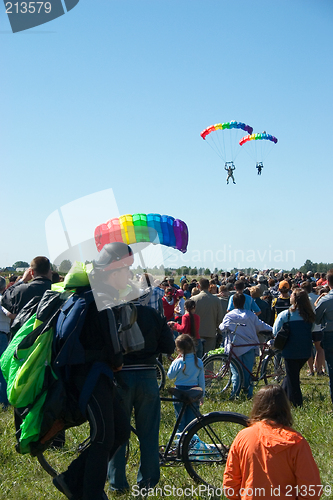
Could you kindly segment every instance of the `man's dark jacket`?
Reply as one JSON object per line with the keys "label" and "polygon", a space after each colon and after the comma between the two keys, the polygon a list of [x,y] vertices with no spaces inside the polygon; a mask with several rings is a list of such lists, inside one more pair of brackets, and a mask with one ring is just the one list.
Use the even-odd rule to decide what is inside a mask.
{"label": "man's dark jacket", "polygon": [[2,306],[6,309],[13,314],[18,314],[23,307],[32,299],[36,297],[41,298],[46,290],[50,290],[52,284],[51,280],[45,277],[38,277],[27,283],[20,282],[13,285],[5,291],[2,297]]}
{"label": "man's dark jacket", "polygon": [[137,311],[137,323],[140,328],[145,340],[145,347],[141,351],[137,351],[124,355],[124,365],[152,365],[156,364],[156,358],[160,353],[169,354],[173,354],[175,347],[174,336],[167,324],[165,317],[163,317],[154,309],[148,306],[136,305]]}

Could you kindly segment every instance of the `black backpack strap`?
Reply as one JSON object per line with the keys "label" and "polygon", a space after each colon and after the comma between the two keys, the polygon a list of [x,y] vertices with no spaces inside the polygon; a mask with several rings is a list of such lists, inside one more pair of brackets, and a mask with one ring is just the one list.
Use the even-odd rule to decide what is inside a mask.
{"label": "black backpack strap", "polygon": [[95,362],[89,372],[82,389],[80,394],[79,401],[79,407],[82,415],[85,415],[88,402],[99,378],[103,374],[110,378],[111,382],[113,379],[113,372],[109,366],[105,363],[101,362]]}
{"label": "black backpack strap", "polygon": [[108,323],[109,325],[109,332],[111,340],[111,341],[115,355],[116,355],[122,352],[122,350],[119,339],[118,330],[114,313],[111,308],[107,308],[106,310]]}

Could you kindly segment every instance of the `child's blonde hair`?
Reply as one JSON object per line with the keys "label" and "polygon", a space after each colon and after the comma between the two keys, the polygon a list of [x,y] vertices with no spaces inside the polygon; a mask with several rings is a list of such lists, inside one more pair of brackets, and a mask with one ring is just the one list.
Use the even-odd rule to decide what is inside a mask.
{"label": "child's blonde hair", "polygon": [[195,346],[193,340],[191,336],[187,334],[181,334],[176,338],[175,343],[178,350],[183,355],[184,367],[182,371],[185,373],[186,365],[186,360],[185,362],[186,354],[190,354],[192,353],[194,354],[195,364],[197,368],[199,368],[198,363],[198,358],[197,358]]}

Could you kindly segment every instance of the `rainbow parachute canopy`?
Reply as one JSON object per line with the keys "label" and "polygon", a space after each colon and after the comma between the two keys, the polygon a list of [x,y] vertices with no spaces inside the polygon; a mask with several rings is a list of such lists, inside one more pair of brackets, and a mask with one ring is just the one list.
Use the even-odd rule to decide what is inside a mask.
{"label": "rainbow parachute canopy", "polygon": [[241,146],[245,143],[252,140],[268,140],[273,142],[276,144],[278,141],[279,140],[275,137],[271,135],[264,132],[262,133],[254,133],[256,134],[251,133],[248,135],[242,138],[239,142],[240,146]]}
{"label": "rainbow parachute canopy", "polygon": [[130,245],[135,243],[146,242],[157,244],[162,244],[179,250],[184,253],[187,251],[188,237],[188,229],[186,223],[180,220],[167,215],[137,213],[132,215],[128,214],[119,217],[111,219],[104,224],[97,226],[94,233],[96,246],[100,253],[105,244],[113,242],[123,242]]}
{"label": "rainbow parachute canopy", "polygon": [[211,132],[219,130],[230,129],[241,129],[249,133],[250,134],[252,134],[253,130],[254,129],[250,126],[245,124],[245,123],[234,121],[229,121],[231,122],[221,123],[216,124],[208,127],[204,130],[203,130],[200,135],[205,141],[206,136],[210,134]]}

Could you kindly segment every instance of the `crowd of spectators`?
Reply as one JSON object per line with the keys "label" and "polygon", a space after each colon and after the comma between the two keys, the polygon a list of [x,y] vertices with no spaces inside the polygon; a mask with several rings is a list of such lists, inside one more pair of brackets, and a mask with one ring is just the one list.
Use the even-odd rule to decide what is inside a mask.
{"label": "crowd of spectators", "polygon": [[[258,316],[259,320],[267,326],[262,326],[262,331],[274,327],[274,335],[282,324],[282,319],[290,321],[290,310],[293,332],[298,326],[300,330],[297,342],[300,347],[296,354],[290,346],[284,357],[288,374],[284,386],[292,403],[296,406],[302,406],[302,398],[299,385],[299,373],[305,362],[308,362],[308,376],[325,376],[333,373],[329,362],[325,362],[325,352],[322,344],[324,333],[326,328],[324,318],[315,317],[316,306],[327,293],[330,299],[329,273],[297,272],[296,274],[270,271],[249,276],[241,272],[213,274],[209,278],[189,278],[185,275],[180,278],[180,286],[175,283],[174,277],[167,277],[160,283],[156,283],[150,304],[158,296],[160,300],[159,307],[177,336],[180,332],[191,334],[196,346],[196,352],[199,357],[218,346],[219,339],[218,332],[225,316],[235,308],[233,302],[235,294],[245,295],[242,309]],[[311,337],[306,349],[302,349],[302,336],[305,329]],[[302,314],[307,318],[311,316],[311,321],[304,321]],[[331,337],[327,333],[326,345]],[[312,315],[307,314],[308,308],[312,311]],[[302,323],[296,326],[295,319]],[[259,342],[264,341],[259,333]],[[185,304],[190,299],[192,304]],[[153,277],[146,274],[149,280]],[[294,371],[290,372],[291,364]],[[331,349],[327,345],[327,352]],[[300,307],[301,317],[298,313]],[[299,306],[301,300],[303,305]]]}
{"label": "crowd of spectators", "polygon": [[[173,276],[156,282],[149,272],[137,277],[138,285],[144,292],[145,305],[140,304],[140,296],[136,305],[138,314],[137,320],[148,345],[156,344],[151,353],[147,347],[136,357],[124,355],[123,368],[118,376],[129,414],[134,407],[141,451],[141,463],[137,478],[141,486],[154,486],[159,480],[158,445],[159,411],[159,395],[156,381],[155,358],[157,352],[172,353],[175,337],[179,355],[168,372],[171,379],[176,377],[176,387],[187,388],[189,384],[183,382],[186,364],[193,377],[193,385],[199,378],[204,391],[204,378],[201,358],[203,354],[217,347],[221,341],[219,331],[241,320],[244,334],[253,342],[263,329],[275,334],[286,321],[290,324],[290,338],[281,355],[285,360],[286,377],[282,385],[285,392],[273,388],[261,390],[261,398],[285,398],[285,394],[293,406],[302,406],[303,401],[299,383],[299,371],[308,362],[308,376],[329,376],[332,403],[333,393],[333,269],[326,273],[306,273],[260,272],[247,277],[244,272],[212,274],[210,278],[188,279],[184,274],[177,285]],[[10,324],[32,298],[39,297],[54,284],[62,280],[58,273],[51,272],[49,260],[44,257],[36,257],[23,277],[11,276],[8,283],[1,276],[0,283],[0,299],[2,303],[0,310],[0,355],[9,341]],[[125,445],[113,455],[114,434],[113,423],[110,429],[110,443],[104,446],[103,471],[99,478],[92,469],[80,477],[77,473],[71,475],[69,469],[54,479],[55,486],[69,498],[74,498],[72,491],[81,491],[79,497],[88,500],[95,499],[95,490],[101,492],[96,498],[107,498],[103,490],[108,460],[112,456],[108,469],[108,477],[111,491],[122,494],[130,489],[125,474]],[[125,259],[121,267],[114,255],[115,250],[110,243],[108,267],[102,267],[104,279],[112,292],[116,291],[120,297],[130,275],[135,280]],[[258,409],[260,400],[256,398],[251,431],[243,433],[234,446],[235,454],[241,438],[247,439],[254,448],[258,440],[256,432],[265,426],[268,435],[275,431],[267,427],[279,424],[279,414],[271,414],[272,424],[263,422],[264,418]],[[245,364],[252,369],[255,353],[253,348],[240,352]],[[8,403],[4,389],[4,380],[0,378],[0,402],[6,410]],[[290,411],[287,400],[282,400],[286,416],[283,422],[287,427],[291,425]],[[228,457],[228,484],[233,485],[234,475],[231,461]],[[151,379],[152,392],[156,407],[154,411],[148,396],[148,379]],[[117,413],[113,395],[108,406],[115,406],[103,413]],[[252,388],[249,380],[245,381],[247,396],[252,398]],[[93,443],[92,450],[96,449],[95,458],[102,453],[98,443]],[[123,244],[126,250],[124,259],[132,258],[131,248]],[[316,481],[318,477],[309,452],[307,459],[315,473]],[[143,432],[147,426],[147,414],[152,417],[147,435]],[[101,404],[106,402],[104,389],[101,384]],[[246,471],[238,486],[250,479]],[[185,425],[193,415],[189,415],[181,425]],[[121,368],[120,364],[113,370],[117,373]],[[120,274],[125,281],[120,283]],[[155,430],[152,438],[153,423]],[[156,451],[153,457],[152,448]]]}

